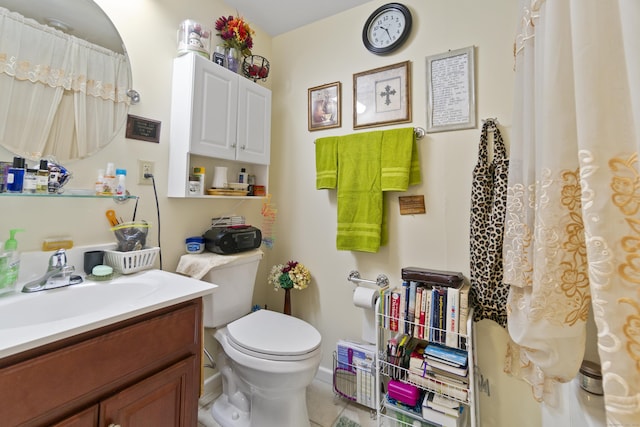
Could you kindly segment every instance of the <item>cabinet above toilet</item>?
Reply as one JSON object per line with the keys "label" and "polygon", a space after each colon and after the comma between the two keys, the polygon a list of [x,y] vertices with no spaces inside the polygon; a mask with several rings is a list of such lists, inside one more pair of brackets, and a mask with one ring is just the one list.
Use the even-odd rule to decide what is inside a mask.
{"label": "cabinet above toilet", "polygon": [[196,167],[204,167],[209,173],[205,177],[206,188],[211,188],[213,167],[224,166],[229,168],[229,182],[237,182],[232,176],[243,168],[256,176],[256,184],[267,188],[270,156],[271,110],[271,91],[196,54],[189,53],[175,59],[173,71],[168,197],[189,197],[188,184],[190,172]]}

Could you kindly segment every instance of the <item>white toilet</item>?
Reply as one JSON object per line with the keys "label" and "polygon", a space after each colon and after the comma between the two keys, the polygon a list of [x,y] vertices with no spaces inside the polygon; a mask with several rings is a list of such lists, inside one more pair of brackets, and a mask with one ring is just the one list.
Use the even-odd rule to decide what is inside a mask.
{"label": "white toilet", "polygon": [[321,358],[321,336],[314,327],[298,318],[267,310],[259,310],[249,314],[258,265],[262,257],[262,251],[256,250],[236,255],[233,261],[214,268],[202,279],[219,286],[213,294],[204,297],[204,327],[216,328],[215,337],[223,349],[216,357],[217,367],[222,377],[223,392],[212,406],[212,416],[223,427],[239,427],[258,426],[262,427],[309,426],[306,398],[306,388],[312,381],[318,369]]}

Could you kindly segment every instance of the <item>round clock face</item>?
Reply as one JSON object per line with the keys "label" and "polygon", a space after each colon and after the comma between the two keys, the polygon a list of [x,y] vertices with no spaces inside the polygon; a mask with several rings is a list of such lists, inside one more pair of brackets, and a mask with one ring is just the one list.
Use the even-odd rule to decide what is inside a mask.
{"label": "round clock face", "polygon": [[363,29],[363,43],[368,50],[374,53],[379,54],[391,52],[401,46],[410,33],[412,21],[410,11],[404,5],[397,3],[390,3],[379,8],[373,12],[366,22]]}

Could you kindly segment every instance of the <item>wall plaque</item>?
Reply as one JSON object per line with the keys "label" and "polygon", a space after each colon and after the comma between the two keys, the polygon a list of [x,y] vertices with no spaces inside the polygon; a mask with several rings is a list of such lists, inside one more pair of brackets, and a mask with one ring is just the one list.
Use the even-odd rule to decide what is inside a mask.
{"label": "wall plaque", "polygon": [[126,135],[125,133],[126,138],[158,143],[160,135],[161,122],[144,118],[142,117],[132,115],[128,115],[127,118]]}
{"label": "wall plaque", "polygon": [[403,196],[399,197],[399,201],[400,213],[402,215],[421,214],[425,214],[426,212],[425,204],[423,195],[418,195],[416,196]]}

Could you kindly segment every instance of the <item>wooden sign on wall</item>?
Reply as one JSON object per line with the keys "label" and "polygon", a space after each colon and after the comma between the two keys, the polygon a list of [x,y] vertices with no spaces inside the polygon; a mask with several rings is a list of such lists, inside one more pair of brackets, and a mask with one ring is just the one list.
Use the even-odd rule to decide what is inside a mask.
{"label": "wooden sign on wall", "polygon": [[399,197],[400,215],[425,214],[426,211],[424,199],[424,195],[418,195],[416,196],[403,196]]}

